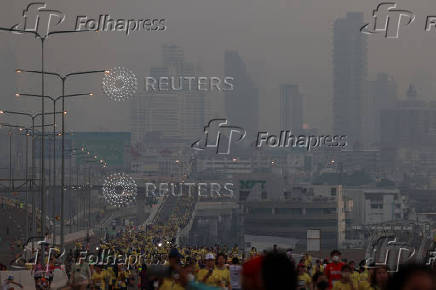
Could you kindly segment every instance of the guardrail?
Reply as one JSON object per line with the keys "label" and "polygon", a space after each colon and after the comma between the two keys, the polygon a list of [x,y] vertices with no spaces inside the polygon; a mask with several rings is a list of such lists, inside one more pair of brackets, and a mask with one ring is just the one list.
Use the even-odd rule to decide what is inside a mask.
{"label": "guardrail", "polygon": [[178,231],[177,235],[176,236],[176,243],[179,247],[180,243],[180,239],[183,238],[187,238],[192,228],[193,223],[196,216],[197,211],[198,203],[196,203],[190,219],[188,223],[182,230]]}

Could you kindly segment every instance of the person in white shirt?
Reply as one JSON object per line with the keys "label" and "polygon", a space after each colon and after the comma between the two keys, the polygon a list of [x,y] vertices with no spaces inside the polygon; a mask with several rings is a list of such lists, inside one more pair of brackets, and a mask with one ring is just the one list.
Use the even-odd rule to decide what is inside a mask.
{"label": "person in white shirt", "polygon": [[242,268],[240,264],[239,265],[239,260],[236,256],[232,259],[232,263],[229,267],[230,275],[230,282],[232,290],[240,290],[241,288],[241,270]]}

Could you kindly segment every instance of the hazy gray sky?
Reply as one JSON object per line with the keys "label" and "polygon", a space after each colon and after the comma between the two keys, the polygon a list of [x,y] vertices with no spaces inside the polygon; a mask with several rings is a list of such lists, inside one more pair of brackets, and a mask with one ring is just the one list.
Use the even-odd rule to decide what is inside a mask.
{"label": "hazy gray sky", "polygon": [[[144,0],[100,0],[96,1],[80,0],[46,1],[50,8],[61,10],[67,15],[63,28],[72,27],[78,14],[97,18],[101,14],[109,14],[115,18],[144,18],[149,17],[166,18],[168,30],[161,32],[137,32],[129,36],[119,32],[87,33],[71,36],[59,36],[47,42],[47,70],[65,72],[112,67],[118,65],[130,68],[140,79],[138,94],[143,92],[142,77],[146,75],[150,66],[160,64],[161,59],[160,48],[163,43],[174,43],[184,48],[187,60],[201,65],[206,75],[222,75],[224,49],[236,49],[246,61],[249,69],[263,82],[257,84],[264,88],[265,93],[261,98],[260,128],[275,130],[279,124],[279,83],[297,83],[305,97],[305,122],[324,130],[330,130],[331,118],[332,76],[332,26],[336,18],[343,17],[349,11],[363,11],[368,22],[379,1],[371,0]],[[436,15],[436,1],[432,0],[397,1],[400,9],[413,10],[418,17],[411,26],[402,27],[400,38],[396,40],[386,39],[379,35],[370,37],[368,41],[369,56],[368,67],[370,80],[378,72],[390,73],[399,84],[400,97],[409,83],[414,82],[422,95],[429,99],[433,98],[434,90],[433,86],[434,48],[436,44],[436,32],[425,32],[425,18],[429,15]],[[40,109],[39,102],[31,99],[16,99],[13,93],[17,88],[23,92],[39,92],[38,79],[31,76],[15,76],[14,68],[39,69],[40,44],[30,36],[11,35],[0,31],[0,56],[2,60],[0,68],[0,82],[2,93],[0,107],[36,111]],[[113,103],[101,93],[101,77],[95,76],[85,80],[77,79],[69,83],[69,93],[95,91],[96,97],[79,99],[68,104],[69,118],[68,128],[81,131],[98,130],[129,130],[129,103]],[[8,27],[21,21],[21,12],[29,2],[18,0],[1,0],[0,25]],[[215,115],[223,114],[223,101],[221,96],[212,95],[210,112]],[[59,90],[52,87],[55,82],[49,81],[50,94],[58,94]]]}

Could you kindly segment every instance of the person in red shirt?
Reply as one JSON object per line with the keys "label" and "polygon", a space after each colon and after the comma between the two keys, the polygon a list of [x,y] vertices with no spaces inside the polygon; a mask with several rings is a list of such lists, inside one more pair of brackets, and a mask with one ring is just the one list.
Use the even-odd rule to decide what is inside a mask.
{"label": "person in red shirt", "polygon": [[341,280],[342,276],[341,271],[344,264],[344,263],[341,262],[341,255],[340,251],[336,250],[333,250],[330,255],[331,257],[331,261],[326,267],[324,272],[327,277],[328,277],[329,283],[329,289],[331,289],[336,281]]}

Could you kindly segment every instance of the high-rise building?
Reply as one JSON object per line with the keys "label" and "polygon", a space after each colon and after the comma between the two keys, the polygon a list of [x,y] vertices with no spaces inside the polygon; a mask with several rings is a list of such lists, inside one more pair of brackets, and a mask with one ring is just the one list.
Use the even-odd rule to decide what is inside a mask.
{"label": "high-rise building", "polygon": [[247,70],[245,63],[237,51],[226,50],[224,57],[224,68],[225,76],[234,78],[233,84],[235,89],[225,92],[225,107],[228,119],[231,124],[242,127],[247,131],[247,135],[250,136],[255,135],[258,130],[259,106],[259,93]]}
{"label": "high-rise building", "polygon": [[303,125],[303,97],[300,93],[297,85],[284,84],[280,86],[280,110],[281,130],[290,130],[294,133],[298,133],[302,129]]}
{"label": "high-rise building", "polygon": [[376,79],[369,81],[368,90],[368,104],[365,116],[364,117],[364,135],[368,145],[379,145],[381,136],[381,112],[384,110],[391,109],[396,106],[397,98],[397,84],[390,76],[384,73],[378,73]]}
{"label": "high-rise building", "polygon": [[[144,142],[144,138],[150,133],[155,132],[159,132],[163,138],[168,138],[172,140],[177,140],[181,143],[189,144],[197,137],[202,134],[204,124],[205,96],[204,92],[196,90],[189,90],[187,83],[182,84],[178,83],[175,86],[183,88],[179,90],[155,91],[148,91],[144,95],[135,97],[132,103],[132,114],[131,123],[133,144]],[[185,62],[183,49],[175,45],[164,45],[162,48],[163,62],[163,66],[151,68],[149,76],[157,79],[161,77],[173,77],[178,82],[179,77],[196,76],[198,75],[192,64]]]}
{"label": "high-rise building", "polygon": [[416,90],[412,84],[407,91],[407,100],[397,101],[397,106],[387,109],[381,111],[381,146],[384,148],[397,149],[402,148],[422,152],[425,150],[434,150],[436,143],[436,102],[427,102],[418,98]]}
{"label": "high-rise building", "polygon": [[162,61],[164,66],[167,67],[181,66],[182,67],[185,62],[184,57],[184,52],[182,48],[176,45],[163,44],[162,49]]}
{"label": "high-rise building", "polygon": [[333,128],[335,133],[339,135],[348,135],[349,145],[355,145],[362,144],[362,118],[364,111],[366,101],[367,69],[367,41],[365,35],[361,33],[359,29],[363,26],[363,13],[357,12],[350,12],[343,18],[337,19],[334,24],[333,65],[334,70],[333,83]]}

